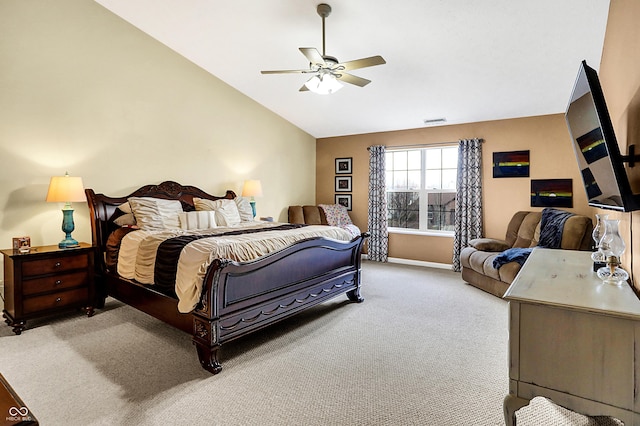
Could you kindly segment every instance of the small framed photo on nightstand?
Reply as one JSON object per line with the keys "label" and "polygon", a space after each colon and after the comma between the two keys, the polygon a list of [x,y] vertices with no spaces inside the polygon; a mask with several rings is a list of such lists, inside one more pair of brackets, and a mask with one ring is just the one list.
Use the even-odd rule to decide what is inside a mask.
{"label": "small framed photo on nightstand", "polygon": [[335,204],[338,204],[343,206],[347,208],[347,210],[351,211],[352,209],[352,195],[350,194],[335,194]]}
{"label": "small framed photo on nightstand", "polygon": [[30,241],[30,237],[28,236],[24,236],[22,237],[17,237],[12,239],[12,246],[14,251],[18,251],[22,253],[26,253],[30,251],[31,246]]}

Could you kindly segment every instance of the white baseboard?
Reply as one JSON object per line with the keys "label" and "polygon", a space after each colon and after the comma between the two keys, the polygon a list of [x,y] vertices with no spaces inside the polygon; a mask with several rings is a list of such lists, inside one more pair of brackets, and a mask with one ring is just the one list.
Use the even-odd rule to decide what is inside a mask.
{"label": "white baseboard", "polygon": [[[435,268],[443,269],[452,270],[452,264],[448,264],[432,262],[413,260],[409,259],[397,258],[393,258],[389,257],[388,260],[389,263],[393,263],[416,266]],[[368,255],[363,253],[362,258],[364,259],[368,259]]]}

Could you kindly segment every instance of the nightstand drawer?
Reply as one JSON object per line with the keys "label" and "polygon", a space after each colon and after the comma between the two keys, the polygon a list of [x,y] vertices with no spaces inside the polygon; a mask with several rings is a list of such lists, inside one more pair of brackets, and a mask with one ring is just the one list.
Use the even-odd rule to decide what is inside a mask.
{"label": "nightstand drawer", "polygon": [[47,295],[25,298],[23,304],[23,308],[24,314],[28,314],[55,309],[76,304],[88,304],[89,296],[89,288],[80,288],[78,289],[55,293]]}
{"label": "nightstand drawer", "polygon": [[33,279],[24,280],[22,289],[25,296],[69,288],[87,285],[89,272],[85,270],[76,272],[61,274]]}
{"label": "nightstand drawer", "polygon": [[89,264],[89,257],[87,253],[70,256],[62,256],[54,258],[26,261],[22,263],[22,273],[23,277],[35,276],[72,270],[77,269],[87,269]]}

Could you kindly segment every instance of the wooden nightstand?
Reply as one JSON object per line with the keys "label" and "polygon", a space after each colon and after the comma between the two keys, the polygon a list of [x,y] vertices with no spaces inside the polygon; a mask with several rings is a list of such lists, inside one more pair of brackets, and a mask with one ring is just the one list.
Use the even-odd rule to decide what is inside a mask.
{"label": "wooden nightstand", "polygon": [[1,250],[4,257],[4,304],[3,317],[16,334],[21,334],[26,325],[26,320],[45,316],[69,309],[85,308],[88,316],[92,316],[94,312],[95,300],[94,273],[94,250],[91,245],[81,242],[78,248],[59,249],[57,245],[51,246],[32,247],[30,252],[23,254],[13,250]]}

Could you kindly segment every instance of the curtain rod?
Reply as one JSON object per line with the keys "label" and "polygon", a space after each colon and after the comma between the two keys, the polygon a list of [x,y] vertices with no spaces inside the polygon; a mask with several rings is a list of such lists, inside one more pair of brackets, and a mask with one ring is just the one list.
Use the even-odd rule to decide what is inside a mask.
{"label": "curtain rod", "polygon": [[[435,146],[450,145],[456,145],[460,142],[458,141],[454,141],[450,142],[438,142],[432,143],[416,144],[406,145],[390,146],[386,146],[387,151],[388,150],[400,149],[417,148],[422,148]],[[484,142],[483,138],[478,140],[483,143]],[[367,147],[367,150],[369,150],[369,147]]]}

